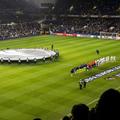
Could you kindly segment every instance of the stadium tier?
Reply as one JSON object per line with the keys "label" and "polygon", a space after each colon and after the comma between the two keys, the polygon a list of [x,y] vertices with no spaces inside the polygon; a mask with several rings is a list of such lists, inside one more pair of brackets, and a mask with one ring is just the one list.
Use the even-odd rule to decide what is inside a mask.
{"label": "stadium tier", "polygon": [[[35,36],[43,34],[61,34],[59,33],[65,34],[77,34],[81,36],[89,36],[91,35],[95,37],[102,38],[120,39],[119,32],[120,34],[120,18],[106,18],[96,17],[98,18],[93,17],[87,18],[89,17],[82,18],[84,17],[74,17],[70,16],[72,17],[60,17],[55,20],[51,20],[53,21],[46,20],[40,23],[38,22],[20,23],[0,24],[0,38],[1,40],[17,38],[24,37]],[[76,35],[72,35],[74,36]]]}

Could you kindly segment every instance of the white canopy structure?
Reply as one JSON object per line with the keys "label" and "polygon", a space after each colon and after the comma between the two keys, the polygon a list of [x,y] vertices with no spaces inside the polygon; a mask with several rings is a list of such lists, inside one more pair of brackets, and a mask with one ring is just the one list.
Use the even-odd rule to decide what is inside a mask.
{"label": "white canopy structure", "polygon": [[0,50],[0,58],[1,62],[6,61],[10,62],[11,60],[11,62],[14,61],[19,61],[17,62],[21,61],[19,62],[26,61],[35,61],[48,58],[51,58],[51,56],[55,56],[56,54],[56,52],[46,49],[39,48],[41,49],[35,48],[37,49],[12,49]]}

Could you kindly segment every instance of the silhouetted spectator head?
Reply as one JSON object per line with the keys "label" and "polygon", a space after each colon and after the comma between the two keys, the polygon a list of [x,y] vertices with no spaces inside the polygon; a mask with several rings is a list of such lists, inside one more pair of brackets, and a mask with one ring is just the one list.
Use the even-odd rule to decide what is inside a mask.
{"label": "silhouetted spectator head", "polygon": [[70,120],[70,117],[66,116],[64,116],[62,120]]}
{"label": "silhouetted spectator head", "polygon": [[89,120],[96,120],[96,109],[94,108],[92,108],[89,113]]}
{"label": "silhouetted spectator head", "polygon": [[84,104],[77,104],[79,105],[74,105],[71,112],[72,114],[72,120],[88,120],[89,110],[88,106],[87,106]]}
{"label": "silhouetted spectator head", "polygon": [[108,89],[110,90],[105,91],[101,96],[96,107],[96,110],[97,120],[109,120],[113,119],[116,120],[120,120],[120,92],[116,90],[112,89]]}
{"label": "silhouetted spectator head", "polygon": [[35,120],[42,120],[39,118],[34,118],[36,119],[32,119]]}

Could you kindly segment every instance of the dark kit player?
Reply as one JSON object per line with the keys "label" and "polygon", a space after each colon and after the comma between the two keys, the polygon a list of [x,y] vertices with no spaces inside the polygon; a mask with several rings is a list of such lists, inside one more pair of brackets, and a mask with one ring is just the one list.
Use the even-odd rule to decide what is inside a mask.
{"label": "dark kit player", "polygon": [[100,52],[97,48],[96,53],[98,56]]}

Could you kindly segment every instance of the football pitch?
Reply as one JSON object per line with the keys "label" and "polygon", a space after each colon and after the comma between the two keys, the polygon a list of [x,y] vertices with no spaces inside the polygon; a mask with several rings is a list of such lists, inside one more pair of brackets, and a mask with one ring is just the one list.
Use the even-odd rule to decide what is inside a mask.
{"label": "football pitch", "polygon": [[[0,41],[0,49],[13,48],[47,48],[51,49],[51,45],[53,44],[55,49],[59,50],[60,56],[58,60],[54,62],[39,63],[33,64],[16,64],[18,63],[10,64],[0,64],[0,120],[33,120],[33,118],[39,117],[43,120],[59,120],[65,115],[71,112],[71,109],[74,104],[83,103],[87,104],[90,107],[94,107],[101,93],[109,88],[114,88],[120,91],[120,78],[116,76],[114,80],[106,80],[107,77],[114,76],[120,72],[120,70],[111,73],[107,75],[88,83],[86,88],[81,90],[80,91],[78,82],[83,78],[86,78],[118,65],[120,65],[120,41],[114,40],[105,40],[85,38],[66,37],[54,36],[38,36],[36,37],[23,38],[14,40]],[[88,63],[93,60],[108,56],[116,56],[118,61],[104,64],[89,71],[81,72],[76,74],[71,77],[70,71],[73,67],[78,66],[82,64]],[[100,49],[100,53],[98,56],[96,53],[96,49]]]}

